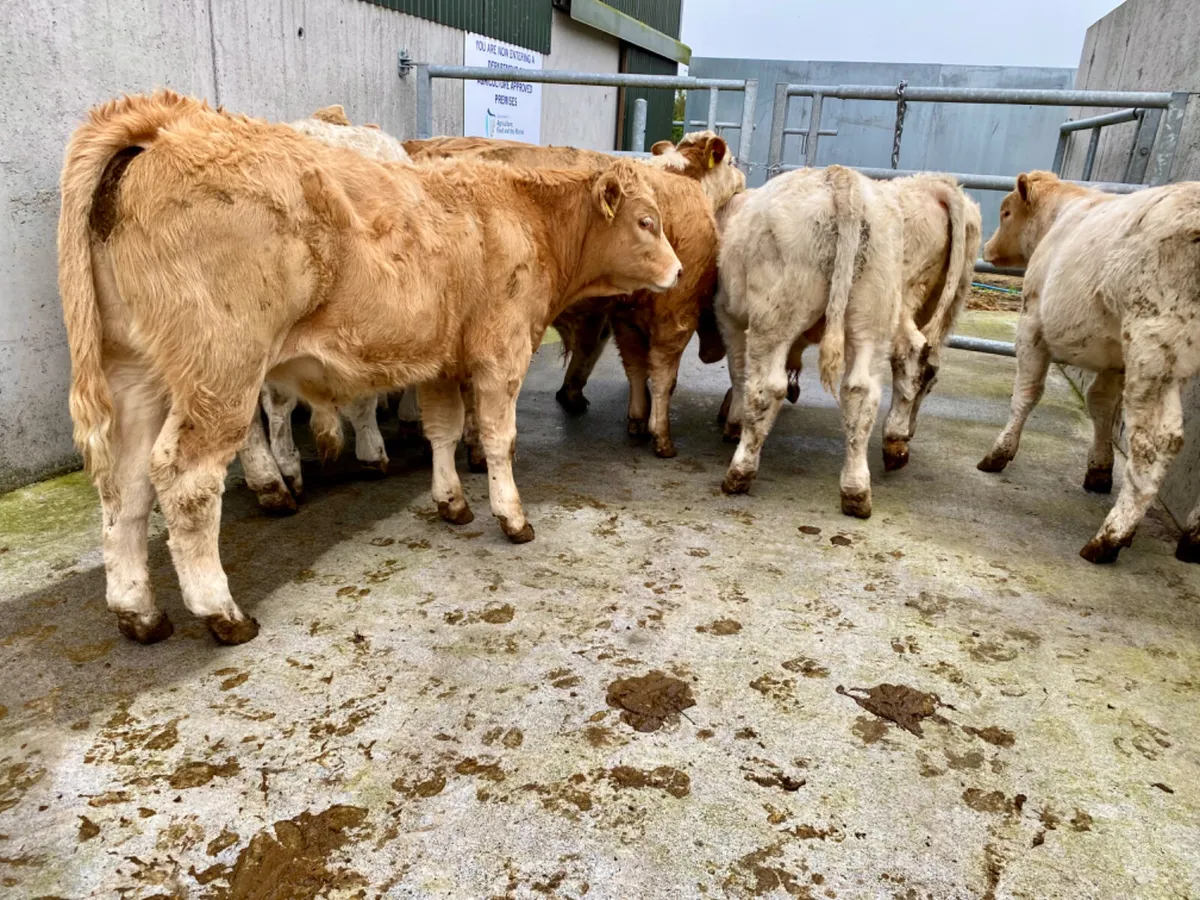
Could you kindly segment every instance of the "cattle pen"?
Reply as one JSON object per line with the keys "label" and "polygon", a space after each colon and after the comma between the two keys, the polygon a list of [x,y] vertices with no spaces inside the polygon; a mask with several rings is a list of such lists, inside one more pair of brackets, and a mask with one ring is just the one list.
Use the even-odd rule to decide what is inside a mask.
{"label": "cattle pen", "polygon": [[[224,482],[218,551],[231,595],[262,630],[248,643],[224,647],[189,610],[165,516],[154,508],[141,552],[158,603],[176,623],[169,638],[144,646],[118,635],[110,606],[112,525],[87,474],[76,470],[0,494],[0,897],[49,900],[545,900],[1193,900],[1200,897],[1200,567],[1174,558],[1182,517],[1156,502],[1114,566],[1094,566],[1078,556],[1125,482],[1119,455],[1112,497],[1083,490],[1094,431],[1078,372],[1054,364],[1015,461],[999,476],[975,467],[1011,413],[1019,287],[959,314],[903,469],[886,472],[879,424],[869,439],[874,514],[858,520],[838,511],[844,416],[809,354],[772,432],[751,492],[726,495],[721,482],[734,451],[717,419],[730,379],[727,360],[706,365],[689,343],[671,401],[676,456],[658,459],[629,427],[629,378],[616,351],[598,356],[582,408],[566,411],[561,338],[548,330],[518,390],[511,465],[535,539],[511,544],[488,513],[494,480],[457,453],[463,497],[479,518],[448,521],[430,488],[431,450],[417,423],[380,395],[377,421],[386,453],[368,463],[348,426],[346,452],[330,459],[301,404],[293,426],[304,487],[284,517],[256,505],[247,470],[234,461]],[[679,120],[723,135],[738,164],[768,177],[811,167],[850,129],[831,115],[831,101],[896,103],[891,159],[850,167],[881,182],[916,173],[898,166],[910,103],[1070,108],[1043,154],[1055,173],[1117,195],[1178,181],[1200,95],[1176,90],[1067,90],[775,81],[576,69],[574,65],[513,75],[536,85],[692,93],[703,112]],[[375,73],[405,107],[394,137],[437,138],[464,100],[447,86],[496,77],[496,69],[420,60],[457,58],[399,51],[392,34]],[[632,101],[622,157],[648,154],[647,100]],[[1017,175],[959,171],[953,178],[973,191],[1012,192]],[[282,16],[257,27],[305,41],[320,38]],[[409,0],[346,4],[400,17]],[[979,275],[1020,278],[1025,271],[975,260]],[[614,15],[606,4],[574,0],[574,17]],[[1092,180],[1108,150],[1124,181]],[[653,16],[656,4],[634,1],[611,6]],[[228,54],[243,23],[211,49]],[[726,95],[737,96],[741,114],[721,115]],[[346,103],[355,125],[377,118]],[[751,159],[754,134],[766,138],[765,155]],[[1099,136],[1121,127],[1117,152]],[[553,3],[559,26],[573,4]]]}

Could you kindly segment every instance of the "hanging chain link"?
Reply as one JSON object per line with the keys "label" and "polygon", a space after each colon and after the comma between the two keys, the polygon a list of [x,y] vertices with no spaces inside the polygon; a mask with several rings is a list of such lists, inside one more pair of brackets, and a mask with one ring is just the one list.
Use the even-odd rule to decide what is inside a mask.
{"label": "hanging chain link", "polygon": [[908,85],[908,80],[901,80],[897,88],[897,111],[893,147],[891,159],[891,168],[895,171],[898,167],[902,134],[907,106],[907,102],[905,98],[905,92]]}

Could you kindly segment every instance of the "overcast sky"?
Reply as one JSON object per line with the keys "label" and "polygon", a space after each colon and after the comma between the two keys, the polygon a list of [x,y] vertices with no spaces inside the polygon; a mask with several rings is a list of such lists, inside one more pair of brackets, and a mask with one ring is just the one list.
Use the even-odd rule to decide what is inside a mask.
{"label": "overcast sky", "polygon": [[1087,27],[1119,5],[1119,0],[884,0],[684,0],[682,39],[697,56],[804,60],[935,63],[991,65],[1077,67]]}

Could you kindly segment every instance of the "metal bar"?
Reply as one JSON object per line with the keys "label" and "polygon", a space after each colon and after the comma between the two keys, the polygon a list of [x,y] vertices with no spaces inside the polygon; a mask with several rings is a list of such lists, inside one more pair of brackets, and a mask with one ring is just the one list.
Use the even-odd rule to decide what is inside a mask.
{"label": "metal bar", "polygon": [[805,156],[806,166],[812,167],[816,165],[817,155],[820,133],[820,123],[824,96],[818,92],[811,96],[811,107],[808,134],[805,139]]}
{"label": "metal bar", "polygon": [[758,85],[757,79],[747,79],[743,93],[742,121],[740,127],[739,140],[736,157],[748,169],[755,123]]}
{"label": "metal bar", "polygon": [[709,90],[709,102],[706,126],[709,131],[715,131],[719,94],[719,89],[712,86]]}
{"label": "metal bar", "polygon": [[1066,133],[1128,122],[1138,119],[1142,111],[1138,109],[1131,108],[1114,112],[1076,120],[1071,120],[1064,122],[1060,125],[1060,133]]}
{"label": "metal bar", "polygon": [[[1016,178],[1012,176],[982,175],[966,173],[942,173],[956,179],[962,187],[970,189],[1010,192],[1016,188]],[[889,168],[878,168],[849,166],[870,178],[885,180],[926,173],[920,170],[893,170]],[[1145,189],[1145,185],[1140,185],[1103,182],[1071,181],[1076,184],[1110,193],[1129,194]],[[781,172],[805,167],[796,165],[780,165]]]}
{"label": "metal bar", "polygon": [[1025,273],[1025,269],[1020,267],[999,267],[980,259],[975,262],[974,269],[976,272],[985,274],[1002,275],[1017,277],[1023,277]]}
{"label": "metal bar", "polygon": [[1066,153],[1070,140],[1070,133],[1066,132],[1060,132],[1056,148],[1054,159],[1052,166],[1052,171],[1061,177],[1065,160]]}
{"label": "metal bar", "polygon": [[1148,166],[1163,114],[1163,110],[1144,110],[1140,119],[1124,179],[1126,183],[1139,184],[1144,183]]}
{"label": "metal bar", "polygon": [[1001,341],[983,339],[958,335],[951,335],[948,340],[946,346],[952,349],[958,349],[1010,357],[1015,357],[1015,344]]}
{"label": "metal bar", "polygon": [[433,137],[433,106],[431,73],[429,64],[417,64],[416,69],[416,93],[417,135],[418,139],[428,139]]}
{"label": "metal bar", "polygon": [[522,83],[541,83],[648,88],[715,89],[743,91],[747,85],[745,80],[701,78],[683,76],[649,75],[626,73],[597,73],[555,70],[513,70],[476,67],[441,65],[429,65],[430,77],[463,80],[482,80],[486,81],[505,80]]}
{"label": "metal bar", "polygon": [[1085,158],[1082,176],[1083,180],[1091,180],[1093,170],[1101,133],[1101,127],[1098,126],[1093,128]]}
{"label": "metal bar", "polygon": [[[807,126],[804,128],[784,128],[784,134],[787,135],[807,136],[808,132]],[[825,128],[820,131],[820,136],[837,136],[839,131],[835,128]]]}
{"label": "metal bar", "polygon": [[643,98],[635,99],[633,122],[632,150],[636,152],[645,152],[645,146],[648,102]]}
{"label": "metal bar", "polygon": [[[715,123],[716,129],[725,129],[736,130],[741,128],[741,122],[725,121],[718,121]],[[686,122],[679,120],[673,121],[673,125],[693,127],[691,126],[707,126],[706,120],[695,119]]]}
{"label": "metal bar", "polygon": [[784,144],[784,134],[789,104],[788,100],[787,85],[782,83],[777,83],[775,93],[772,115],[772,120],[768,151],[767,168],[767,177],[771,177],[782,163]]}
{"label": "metal bar", "polygon": [[[970,103],[1060,106],[1167,108],[1175,95],[1165,92],[1090,91],[1036,89],[958,88],[941,87],[908,87],[905,94],[906,100],[922,102]],[[895,101],[896,95],[895,86],[871,85],[825,85],[791,84],[787,86],[788,96],[812,96],[816,94],[839,99]]]}
{"label": "metal bar", "polygon": [[1172,94],[1161,123],[1160,132],[1156,143],[1149,184],[1153,186],[1163,185],[1169,182],[1185,114],[1190,95],[1185,92],[1177,92]]}

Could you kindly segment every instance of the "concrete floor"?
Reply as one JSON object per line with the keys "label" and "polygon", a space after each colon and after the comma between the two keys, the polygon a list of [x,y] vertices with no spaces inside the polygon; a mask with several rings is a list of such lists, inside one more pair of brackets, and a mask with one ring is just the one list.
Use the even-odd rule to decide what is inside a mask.
{"label": "concrete floor", "polygon": [[[312,470],[307,501],[293,519],[266,519],[236,483],[226,495],[222,550],[236,598],[263,624],[258,640],[222,649],[182,607],[158,521],[151,546],[155,589],[178,627],[174,638],[150,648],[124,642],[104,606],[97,503],[78,474],[0,498],[0,894],[6,897],[419,898],[549,897],[1050,898],[1196,898],[1200,893],[1200,570],[1173,560],[1174,525],[1156,510],[1114,567],[1095,568],[1076,556],[1112,501],[1081,491],[1090,428],[1075,394],[1056,371],[1016,461],[1002,477],[974,470],[1006,416],[1013,361],[951,351],[903,472],[884,477],[875,446],[875,517],[860,523],[837,512],[841,440],[836,410],[807,375],[800,405],[784,408],[751,495],[728,499],[717,489],[731,453],[713,420],[727,381],[724,366],[702,368],[690,350],[673,410],[679,458],[664,462],[624,437],[624,385],[611,354],[590,387],[590,414],[567,421],[552,399],[561,371],[552,347],[540,352],[521,398],[517,478],[538,539],[514,548],[488,514],[483,476],[463,475],[477,522],[456,528],[437,520],[419,453],[396,449],[392,477],[373,483]],[[1012,316],[977,314],[964,329],[985,336],[1011,336]]]}

